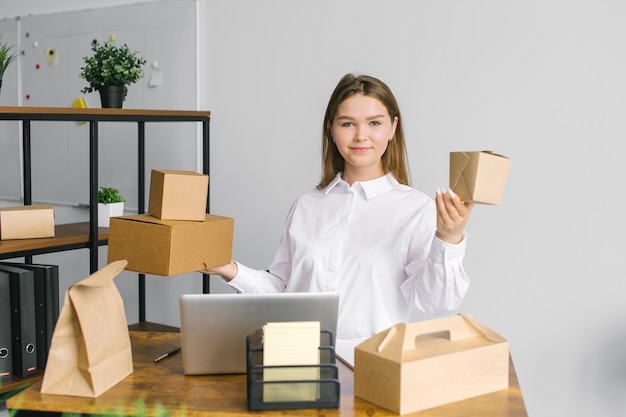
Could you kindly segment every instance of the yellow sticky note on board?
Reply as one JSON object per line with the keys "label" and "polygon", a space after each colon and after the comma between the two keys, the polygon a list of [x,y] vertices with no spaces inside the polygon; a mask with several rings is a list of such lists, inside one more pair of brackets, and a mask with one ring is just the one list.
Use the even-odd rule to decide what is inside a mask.
{"label": "yellow sticky note on board", "polygon": [[57,57],[57,49],[55,48],[46,48],[46,52],[45,50],[46,56],[47,64],[51,65],[56,63]]}

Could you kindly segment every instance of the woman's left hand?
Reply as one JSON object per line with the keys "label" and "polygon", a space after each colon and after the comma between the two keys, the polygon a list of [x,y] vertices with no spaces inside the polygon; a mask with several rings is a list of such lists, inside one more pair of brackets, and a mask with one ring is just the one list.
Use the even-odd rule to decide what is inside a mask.
{"label": "woman's left hand", "polygon": [[459,197],[450,189],[446,191],[438,189],[436,194],[437,220],[437,229],[436,236],[446,242],[453,244],[459,243],[463,238],[463,233],[473,207],[475,203],[467,202],[462,202]]}

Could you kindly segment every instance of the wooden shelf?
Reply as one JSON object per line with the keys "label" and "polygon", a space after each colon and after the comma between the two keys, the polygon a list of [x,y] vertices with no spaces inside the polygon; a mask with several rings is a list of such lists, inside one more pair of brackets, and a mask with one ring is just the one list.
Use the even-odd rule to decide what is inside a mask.
{"label": "wooden shelf", "polygon": [[[55,226],[55,237],[51,238],[27,239],[17,239],[0,241],[0,259],[4,259],[23,256],[83,248],[88,248],[90,243],[89,234],[89,222],[58,225]],[[108,244],[109,228],[98,228],[98,245],[100,246]]]}
{"label": "wooden shelf", "polygon": [[204,118],[210,117],[211,113],[207,111],[165,110],[139,109],[84,108],[60,107],[38,107],[16,106],[0,106],[0,120],[37,120],[41,121],[45,120],[64,121],[87,121],[91,120],[104,121],[129,121],[133,122],[142,121],[158,122],[185,121],[199,122]]}

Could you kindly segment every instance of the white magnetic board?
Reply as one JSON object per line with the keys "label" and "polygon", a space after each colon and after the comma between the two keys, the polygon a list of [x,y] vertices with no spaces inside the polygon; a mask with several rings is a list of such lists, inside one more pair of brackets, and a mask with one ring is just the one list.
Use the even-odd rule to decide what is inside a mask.
{"label": "white magnetic board", "polygon": [[[98,93],[83,94],[79,91],[87,84],[78,76],[85,56],[91,54],[90,46],[93,39],[102,42],[114,38],[118,44],[126,44],[146,59],[143,79],[130,87],[124,108],[187,110],[197,109],[196,0],[170,0],[165,1],[70,12],[28,16],[0,21],[0,31],[6,39],[15,39],[20,49],[19,64],[14,66],[15,76],[0,94],[0,105],[47,106],[71,107],[76,99],[83,97],[89,107],[101,107]],[[32,160],[33,172],[32,195],[33,201],[74,204],[87,204],[89,192],[89,124],[75,122],[32,122]],[[101,123],[99,127],[99,185],[117,187],[127,200],[128,208],[137,208],[137,125],[133,123]],[[194,123],[146,123],[146,184],[151,168],[198,170],[198,126]],[[19,198],[22,194],[20,151],[20,128],[18,122],[0,122],[0,197]]]}

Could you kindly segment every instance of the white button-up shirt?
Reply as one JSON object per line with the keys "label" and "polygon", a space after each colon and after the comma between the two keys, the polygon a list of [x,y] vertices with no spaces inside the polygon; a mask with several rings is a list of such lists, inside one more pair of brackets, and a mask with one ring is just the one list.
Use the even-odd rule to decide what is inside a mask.
{"label": "white button-up shirt", "polygon": [[302,195],[289,210],[281,241],[268,271],[255,270],[238,263],[238,273],[228,284],[241,293],[266,292],[339,292],[339,308],[336,347],[340,348],[340,340],[351,341],[350,346],[409,318],[411,309],[416,308],[431,314],[448,313],[457,309],[469,286],[469,281],[462,265],[466,239],[456,245],[446,243],[435,237],[436,227],[436,210],[434,200],[420,191],[399,183],[391,173],[370,181],[355,182],[351,187],[339,175],[323,190],[314,189]]}

